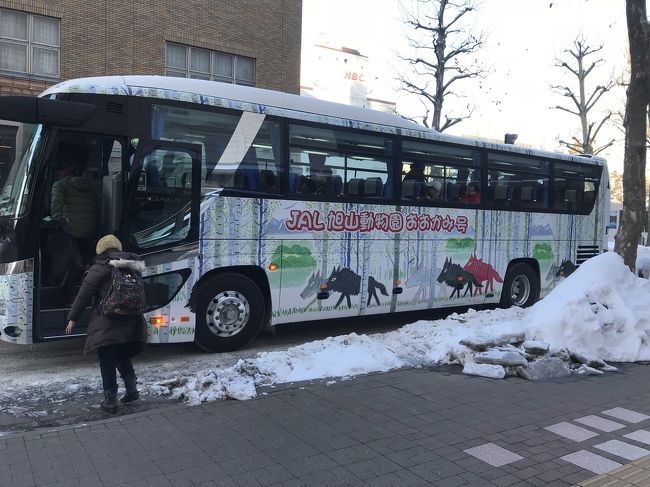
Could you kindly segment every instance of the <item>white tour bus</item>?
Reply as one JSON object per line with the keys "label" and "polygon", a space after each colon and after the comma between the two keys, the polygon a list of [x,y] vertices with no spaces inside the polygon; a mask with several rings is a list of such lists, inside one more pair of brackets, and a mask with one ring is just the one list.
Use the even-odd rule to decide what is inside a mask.
{"label": "white tour bus", "polygon": [[[0,118],[20,123],[14,164],[0,169],[0,339],[23,344],[63,337],[68,311],[89,257],[79,253],[79,243],[66,232],[67,223],[51,218],[51,185],[72,171],[90,180],[96,194],[99,214],[96,236],[115,233],[129,250],[142,255],[147,263],[146,281],[150,343],[194,341],[205,350],[226,351],[245,346],[264,327],[292,322],[488,303],[529,307],[586,259],[602,251],[608,216],[608,177],[605,161],[595,157],[572,156],[443,135],[392,115],[272,91],[208,81],[148,76],[115,76],[65,81],[47,90],[41,97],[0,97]],[[89,309],[77,328],[83,333]]]}

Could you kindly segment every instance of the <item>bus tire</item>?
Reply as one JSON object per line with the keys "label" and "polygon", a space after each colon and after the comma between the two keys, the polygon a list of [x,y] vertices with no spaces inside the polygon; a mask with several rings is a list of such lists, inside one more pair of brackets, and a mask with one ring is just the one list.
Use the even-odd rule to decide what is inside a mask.
{"label": "bus tire", "polygon": [[232,351],[242,348],[257,336],[263,324],[265,316],[265,301],[261,290],[249,277],[236,273],[225,273],[214,277],[201,286],[197,300],[195,342],[202,349],[209,352],[225,352]]}
{"label": "bus tire", "polygon": [[502,307],[508,308],[513,306],[525,308],[531,306],[538,300],[540,292],[540,284],[538,276],[531,266],[525,263],[516,263],[508,269],[503,285],[500,303]]}

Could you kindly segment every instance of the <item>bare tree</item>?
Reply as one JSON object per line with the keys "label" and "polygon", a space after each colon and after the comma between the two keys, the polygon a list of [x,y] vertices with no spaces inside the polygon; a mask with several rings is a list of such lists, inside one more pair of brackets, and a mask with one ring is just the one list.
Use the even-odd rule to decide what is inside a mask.
{"label": "bare tree", "polygon": [[470,116],[474,106],[467,105],[463,113],[453,115],[443,111],[444,101],[451,96],[461,97],[461,94],[452,90],[459,81],[485,76],[486,71],[477,64],[475,59],[464,63],[466,57],[479,49],[484,43],[484,35],[471,33],[469,29],[462,26],[468,15],[476,10],[476,2],[472,0],[412,0],[410,8],[401,5],[406,24],[416,32],[408,37],[409,43],[414,52],[413,57],[401,57],[414,68],[412,73],[400,75],[399,80],[404,90],[419,97],[424,109],[421,120],[424,125],[441,132],[459,123]]}
{"label": "bare tree", "polygon": [[590,46],[583,38],[579,37],[573,43],[573,47],[564,51],[570,61],[556,59],[556,66],[569,72],[578,79],[578,92],[569,86],[553,85],[552,89],[563,96],[570,99],[570,107],[559,105],[553,107],[579,117],[581,126],[581,137],[572,134],[571,139],[558,141],[572,151],[585,154],[598,154],[613,144],[614,139],[599,147],[593,147],[599,132],[603,126],[611,118],[612,112],[608,113],[597,122],[589,122],[589,113],[605,93],[611,90],[616,84],[614,80],[610,80],[607,84],[596,86],[589,94],[586,85],[587,78],[593,71],[605,61],[601,58],[591,61],[592,55],[598,53],[603,47],[602,45],[595,47]]}
{"label": "bare tree", "polygon": [[646,139],[647,127],[648,105],[650,101],[650,28],[647,17],[645,0],[626,0],[626,11],[630,57],[630,79],[627,91],[625,122],[625,143],[623,185],[623,214],[621,223],[615,238],[615,251],[623,257],[625,262],[631,269],[635,267],[638,243],[645,219],[645,193]]}

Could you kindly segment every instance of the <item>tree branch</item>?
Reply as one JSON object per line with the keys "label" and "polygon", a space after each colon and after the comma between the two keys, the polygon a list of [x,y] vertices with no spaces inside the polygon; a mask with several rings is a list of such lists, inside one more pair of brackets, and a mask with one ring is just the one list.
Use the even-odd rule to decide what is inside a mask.
{"label": "tree branch", "polygon": [[[471,30],[465,25],[467,17],[477,9],[474,0],[422,0],[411,3],[411,7],[404,17],[406,26],[417,31],[427,39],[427,44],[415,40],[407,36],[410,46],[415,49],[417,54],[403,57],[412,68],[411,73],[399,77],[402,89],[408,93],[417,95],[425,107],[424,124],[437,130],[442,131],[459,123],[470,115],[465,113],[459,116],[444,113],[444,103],[446,98],[455,95],[450,91],[451,87],[464,80],[485,76],[486,72],[482,67],[461,62],[463,57],[479,50],[485,40],[483,34],[470,34]],[[404,12],[407,9],[400,4]]]}
{"label": "tree branch", "polygon": [[574,115],[580,116],[578,115],[581,115],[577,112],[572,111],[566,107],[560,106],[559,105],[552,108],[557,109],[565,111]]}

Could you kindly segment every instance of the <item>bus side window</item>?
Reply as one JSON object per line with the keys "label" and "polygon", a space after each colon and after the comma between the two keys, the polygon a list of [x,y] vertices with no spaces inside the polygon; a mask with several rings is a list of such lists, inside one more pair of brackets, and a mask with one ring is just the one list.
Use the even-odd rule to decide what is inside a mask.
{"label": "bus side window", "polygon": [[389,162],[393,151],[393,145],[390,139],[382,136],[362,134],[332,129],[323,129],[295,124],[289,126],[290,162],[288,184],[290,193],[307,195],[335,201],[342,196],[353,198],[391,198],[391,173],[392,167]]}

